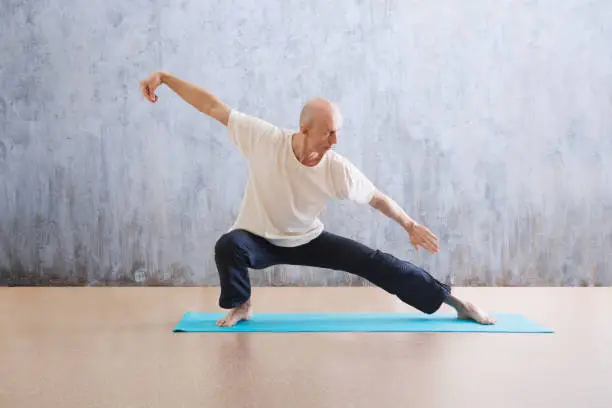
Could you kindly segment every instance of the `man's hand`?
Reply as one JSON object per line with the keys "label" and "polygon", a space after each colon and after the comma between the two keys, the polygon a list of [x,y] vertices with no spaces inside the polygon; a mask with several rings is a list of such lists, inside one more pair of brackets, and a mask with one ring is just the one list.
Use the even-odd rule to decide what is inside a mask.
{"label": "man's hand", "polygon": [[155,94],[155,90],[162,84],[162,77],[163,73],[159,72],[155,72],[147,78],[139,83],[143,96],[148,100],[153,103],[157,102],[158,98],[159,97]]}
{"label": "man's hand", "polygon": [[424,226],[414,222],[407,229],[410,236],[410,240],[416,251],[419,251],[419,246],[420,246],[432,253],[437,253],[439,250],[439,240],[429,229]]}

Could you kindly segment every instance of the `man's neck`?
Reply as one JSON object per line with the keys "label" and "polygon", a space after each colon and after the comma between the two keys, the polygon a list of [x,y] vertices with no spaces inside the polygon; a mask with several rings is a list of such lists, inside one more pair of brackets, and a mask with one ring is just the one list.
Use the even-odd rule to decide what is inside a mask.
{"label": "man's neck", "polygon": [[292,136],[292,148],[295,156],[299,162],[306,166],[311,167],[317,165],[321,161],[322,157],[320,153],[308,148],[305,137],[300,131]]}

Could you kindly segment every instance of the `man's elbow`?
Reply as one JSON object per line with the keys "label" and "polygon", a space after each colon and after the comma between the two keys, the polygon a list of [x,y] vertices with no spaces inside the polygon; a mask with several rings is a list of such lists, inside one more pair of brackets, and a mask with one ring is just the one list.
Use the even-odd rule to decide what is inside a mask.
{"label": "man's elbow", "polygon": [[385,200],[386,198],[384,194],[377,190],[376,190],[371,199],[370,200],[369,205],[376,209],[379,209],[381,205]]}
{"label": "man's elbow", "polygon": [[229,121],[230,112],[230,108],[222,102],[218,102],[210,108],[210,111],[204,112],[224,125],[227,126]]}

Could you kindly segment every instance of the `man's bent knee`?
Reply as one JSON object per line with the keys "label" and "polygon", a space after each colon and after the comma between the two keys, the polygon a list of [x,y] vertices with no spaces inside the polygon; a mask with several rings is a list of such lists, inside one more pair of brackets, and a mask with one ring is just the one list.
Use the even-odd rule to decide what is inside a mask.
{"label": "man's bent knee", "polygon": [[244,235],[244,232],[239,230],[234,230],[222,235],[216,242],[214,250],[215,257],[222,257],[229,256],[233,255],[236,251],[240,250]]}

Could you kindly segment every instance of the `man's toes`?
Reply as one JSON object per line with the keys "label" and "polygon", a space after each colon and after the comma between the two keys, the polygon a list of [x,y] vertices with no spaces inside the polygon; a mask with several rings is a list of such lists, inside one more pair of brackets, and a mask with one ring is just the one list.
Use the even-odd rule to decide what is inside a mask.
{"label": "man's toes", "polygon": [[221,326],[224,327],[230,327],[235,325],[237,321],[236,317],[234,316],[230,317],[228,317],[224,318],[222,323]]}
{"label": "man's toes", "polygon": [[227,327],[232,325],[232,320],[227,316],[217,321],[217,325],[221,327]]}
{"label": "man's toes", "polygon": [[489,316],[484,315],[479,321],[481,324],[488,325],[494,324],[495,320]]}

